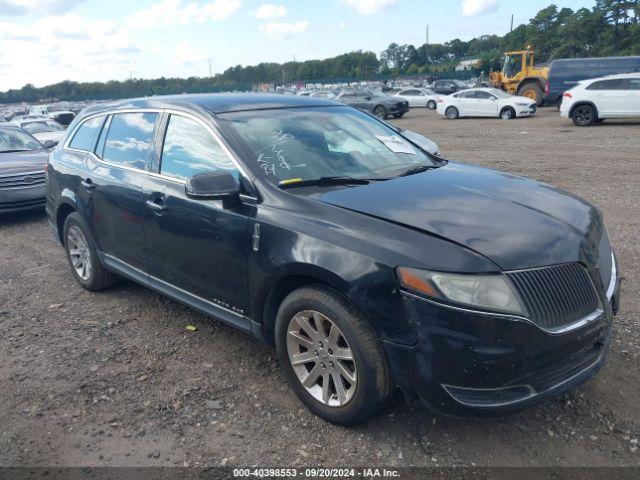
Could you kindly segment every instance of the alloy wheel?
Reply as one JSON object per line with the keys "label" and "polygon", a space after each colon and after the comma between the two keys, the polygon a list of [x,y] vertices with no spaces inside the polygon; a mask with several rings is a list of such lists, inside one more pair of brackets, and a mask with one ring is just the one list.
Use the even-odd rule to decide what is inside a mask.
{"label": "alloy wheel", "polygon": [[573,115],[575,122],[581,125],[587,125],[592,123],[594,115],[593,111],[590,107],[586,106],[580,106],[574,111]]}
{"label": "alloy wheel", "polygon": [[81,229],[74,225],[69,228],[67,236],[68,254],[70,258],[72,266],[77,274],[82,280],[87,281],[91,276],[92,271],[91,254],[87,240]]}
{"label": "alloy wheel", "polygon": [[304,310],[293,316],[287,329],[287,351],[291,365],[299,381],[310,395],[322,404],[332,407],[341,407],[347,404],[353,397],[356,391],[358,377],[353,353],[341,330],[335,323],[322,313],[312,310]]}
{"label": "alloy wheel", "polygon": [[505,120],[507,120],[511,119],[513,114],[512,110],[508,109],[503,110],[501,114],[501,118]]}

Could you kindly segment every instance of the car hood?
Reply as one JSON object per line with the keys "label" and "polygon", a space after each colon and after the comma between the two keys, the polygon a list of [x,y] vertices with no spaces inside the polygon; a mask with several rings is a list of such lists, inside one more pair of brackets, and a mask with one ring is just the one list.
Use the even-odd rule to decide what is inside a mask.
{"label": "car hood", "polygon": [[487,257],[504,270],[515,270],[578,261],[594,267],[597,262],[599,241],[603,233],[602,218],[598,210],[582,199],[555,187],[524,178],[483,168],[452,162],[445,166],[419,174],[356,187],[330,191],[315,197],[319,201],[399,224],[455,242]]}
{"label": "car hood", "polygon": [[4,153],[0,153],[0,175],[6,175],[38,171],[43,171],[44,166],[48,160],[48,152],[45,150],[39,150],[35,151],[16,152]]}
{"label": "car hood", "polygon": [[533,100],[527,97],[521,96],[512,96],[507,98],[501,99],[503,100],[515,102],[520,103],[534,104],[537,103]]}
{"label": "car hood", "polygon": [[58,142],[63,138],[66,132],[64,131],[53,131],[49,132],[44,132],[32,134],[35,138],[41,142],[41,143],[45,141],[50,140]]}

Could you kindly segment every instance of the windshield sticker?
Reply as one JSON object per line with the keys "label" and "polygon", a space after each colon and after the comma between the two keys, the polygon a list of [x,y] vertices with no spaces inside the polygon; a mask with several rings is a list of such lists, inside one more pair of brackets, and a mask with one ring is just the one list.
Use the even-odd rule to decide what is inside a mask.
{"label": "windshield sticker", "polygon": [[295,165],[290,165],[285,154],[285,145],[296,137],[291,134],[285,133],[281,130],[276,130],[271,133],[272,143],[261,149],[256,152],[257,158],[256,160],[266,174],[276,176],[276,167],[291,171],[292,168],[305,167],[305,164]]}
{"label": "windshield sticker", "polygon": [[415,151],[410,144],[400,137],[394,135],[390,136],[376,135],[376,138],[386,146],[390,150],[395,153],[411,154],[415,154]]}

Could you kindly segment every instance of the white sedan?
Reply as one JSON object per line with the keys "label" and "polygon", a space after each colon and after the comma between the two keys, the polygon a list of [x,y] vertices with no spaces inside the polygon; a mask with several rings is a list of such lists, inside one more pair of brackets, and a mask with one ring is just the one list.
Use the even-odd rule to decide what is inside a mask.
{"label": "white sedan", "polygon": [[418,107],[426,107],[432,109],[436,109],[436,101],[438,94],[427,88],[407,88],[399,91],[392,96],[400,97],[408,102],[411,108]]}
{"label": "white sedan", "polygon": [[501,90],[492,88],[475,88],[461,91],[451,95],[437,97],[437,109],[438,113],[445,116],[449,119],[456,119],[460,117],[498,117],[506,120],[521,117],[532,116],[536,111],[536,102],[526,97],[520,96],[511,96]]}
{"label": "white sedan", "polygon": [[36,120],[29,120],[20,122],[19,126],[28,133],[30,134],[42,143],[49,140],[55,142],[56,144],[61,141],[65,134],[65,128],[60,125],[55,121],[43,119]]}

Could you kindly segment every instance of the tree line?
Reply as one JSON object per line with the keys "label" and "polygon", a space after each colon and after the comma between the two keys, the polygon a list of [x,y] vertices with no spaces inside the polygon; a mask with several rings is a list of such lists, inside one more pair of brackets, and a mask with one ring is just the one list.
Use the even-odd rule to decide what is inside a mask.
{"label": "tree line", "polygon": [[80,82],[66,81],[39,88],[29,84],[21,88],[0,93],[0,102],[9,103],[21,101],[107,99],[165,94],[249,90],[260,84],[282,84],[301,82],[378,79],[401,75],[421,74],[431,76],[452,70],[461,59],[479,58],[482,70],[499,69],[502,52],[521,49],[528,45],[534,46],[539,63],[561,58],[624,55],[640,55],[640,0],[596,0],[593,7],[574,10],[551,5],[541,10],[526,24],[521,24],[505,35],[485,35],[466,41],[455,39],[443,44],[403,45],[393,43],[378,56],[370,51],[357,51],[322,60],[311,60],[302,62],[266,63],[245,67],[238,65],[212,77],[141,79],[101,82]]}

